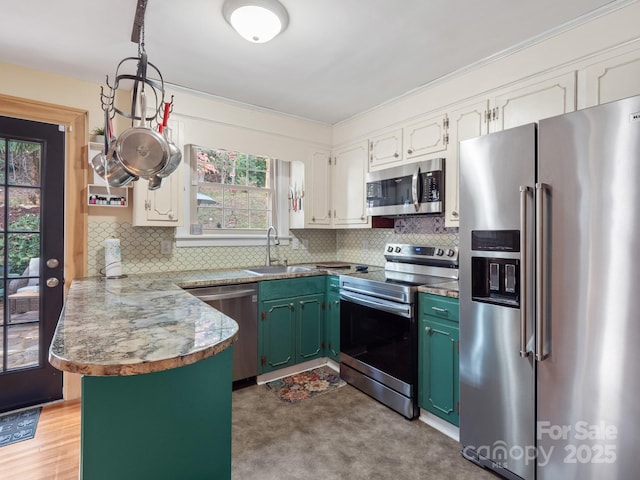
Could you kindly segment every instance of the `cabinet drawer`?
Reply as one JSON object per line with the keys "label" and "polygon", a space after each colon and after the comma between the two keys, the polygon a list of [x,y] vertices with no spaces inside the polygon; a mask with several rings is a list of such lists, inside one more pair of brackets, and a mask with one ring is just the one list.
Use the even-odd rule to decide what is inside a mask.
{"label": "cabinet drawer", "polygon": [[325,293],[325,275],[321,276],[304,277],[285,279],[270,280],[259,282],[259,296],[261,301],[282,298],[295,297],[312,294]]}
{"label": "cabinet drawer", "polygon": [[457,299],[424,293],[420,293],[419,300],[419,307],[422,315],[427,315],[438,318],[457,322],[459,319],[459,300]]}
{"label": "cabinet drawer", "polygon": [[339,276],[331,275],[326,277],[327,279],[327,293],[331,294],[335,294],[338,295],[339,293]]}

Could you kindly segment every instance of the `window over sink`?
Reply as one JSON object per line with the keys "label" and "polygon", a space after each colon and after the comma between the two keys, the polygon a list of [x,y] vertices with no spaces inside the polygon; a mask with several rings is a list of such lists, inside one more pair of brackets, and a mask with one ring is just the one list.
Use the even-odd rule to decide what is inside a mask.
{"label": "window over sink", "polygon": [[188,225],[177,231],[177,246],[230,245],[254,245],[263,243],[267,228],[271,225],[277,226],[280,238],[288,236],[288,216],[286,195],[279,195],[279,191],[287,192],[289,173],[289,163],[264,155],[257,155],[228,149],[204,147],[196,145],[185,145],[185,154],[190,173],[189,191]]}

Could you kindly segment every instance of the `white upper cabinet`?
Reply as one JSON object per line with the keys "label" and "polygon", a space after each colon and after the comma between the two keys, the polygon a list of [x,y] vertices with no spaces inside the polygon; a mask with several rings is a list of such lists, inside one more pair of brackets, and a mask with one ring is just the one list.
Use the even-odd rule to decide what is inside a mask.
{"label": "white upper cabinet", "polygon": [[433,155],[446,152],[449,144],[449,139],[447,131],[449,124],[449,116],[445,113],[440,113],[425,119],[408,125],[403,128],[404,141],[405,147],[404,155],[406,160],[411,160],[417,157],[425,155]]}
{"label": "white upper cabinet", "polygon": [[488,133],[488,124],[485,119],[486,112],[488,108],[488,100],[481,100],[455,109],[449,115],[449,128],[450,144],[445,162],[445,227],[457,227],[459,223],[459,142]]}
{"label": "white upper cabinet", "polygon": [[134,203],[133,212],[133,226],[161,226],[174,227],[183,225],[182,210],[182,202],[183,198],[186,194],[183,184],[182,175],[182,169],[180,166],[176,171],[166,178],[163,179],[162,186],[156,190],[148,190],[148,181],[144,179],[140,179],[133,184]]}
{"label": "white upper cabinet", "polygon": [[[184,157],[183,152],[183,160],[177,169],[162,181],[161,188],[154,190],[148,190],[148,180],[140,179],[133,183],[133,205],[132,226],[156,226],[177,227],[183,225],[183,202],[188,194],[183,183]],[[179,148],[183,150],[183,125],[175,120],[168,120],[172,139]]]}
{"label": "white upper cabinet", "polygon": [[369,141],[369,170],[373,171],[393,166],[402,162],[403,158],[403,134],[402,129],[398,128],[373,137]]}
{"label": "white upper cabinet", "polygon": [[369,171],[374,171],[395,166],[412,161],[418,161],[417,157],[428,155],[435,156],[444,156],[448,148],[449,140],[447,131],[448,127],[448,114],[441,112],[407,124],[402,127],[390,130],[370,138],[369,143]]}
{"label": "white upper cabinet", "polygon": [[490,132],[499,131],[537,121],[541,119],[574,111],[576,107],[576,75],[573,71],[562,75],[542,80],[534,80],[514,89],[508,89],[494,97],[492,104],[492,108],[488,111],[490,128]]}
{"label": "white upper cabinet", "polygon": [[309,161],[305,166],[305,192],[303,200],[303,206],[305,214],[305,226],[308,228],[326,228],[331,226],[331,157],[329,151],[321,150],[315,150],[311,153]]}
{"label": "white upper cabinet", "polygon": [[333,194],[332,198],[333,206],[333,227],[338,228],[351,228],[360,226],[365,227],[370,225],[370,218],[366,214],[366,198],[365,179],[367,171],[367,159],[368,153],[367,142],[363,141],[337,150],[334,154],[333,175]]}
{"label": "white upper cabinet", "polygon": [[625,54],[616,56],[586,67],[586,106],[593,106],[640,94],[640,52],[636,50]]}
{"label": "white upper cabinet", "polygon": [[313,152],[305,170],[305,192],[304,203],[306,228],[365,228],[370,226],[370,218],[365,215],[365,178],[368,167],[368,141],[364,141],[336,150],[332,159],[328,151],[319,150]]}

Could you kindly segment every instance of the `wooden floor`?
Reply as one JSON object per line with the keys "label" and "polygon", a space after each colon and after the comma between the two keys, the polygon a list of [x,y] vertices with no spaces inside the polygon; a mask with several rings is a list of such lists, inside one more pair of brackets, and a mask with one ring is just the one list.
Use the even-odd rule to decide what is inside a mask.
{"label": "wooden floor", "polygon": [[80,429],[80,400],[73,400],[43,407],[34,438],[0,448],[0,479],[5,480],[77,480],[79,471]]}

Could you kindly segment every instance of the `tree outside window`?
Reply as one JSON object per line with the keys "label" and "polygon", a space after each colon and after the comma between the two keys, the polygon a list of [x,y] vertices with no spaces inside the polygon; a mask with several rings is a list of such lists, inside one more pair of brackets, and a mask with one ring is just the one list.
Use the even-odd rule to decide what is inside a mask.
{"label": "tree outside window", "polygon": [[196,209],[194,223],[202,225],[204,233],[214,233],[223,229],[262,230],[267,228],[271,222],[272,202],[272,191],[270,183],[270,167],[272,162],[269,157],[252,155],[240,152],[221,149],[208,149],[192,145],[191,159],[195,159],[197,176]]}

